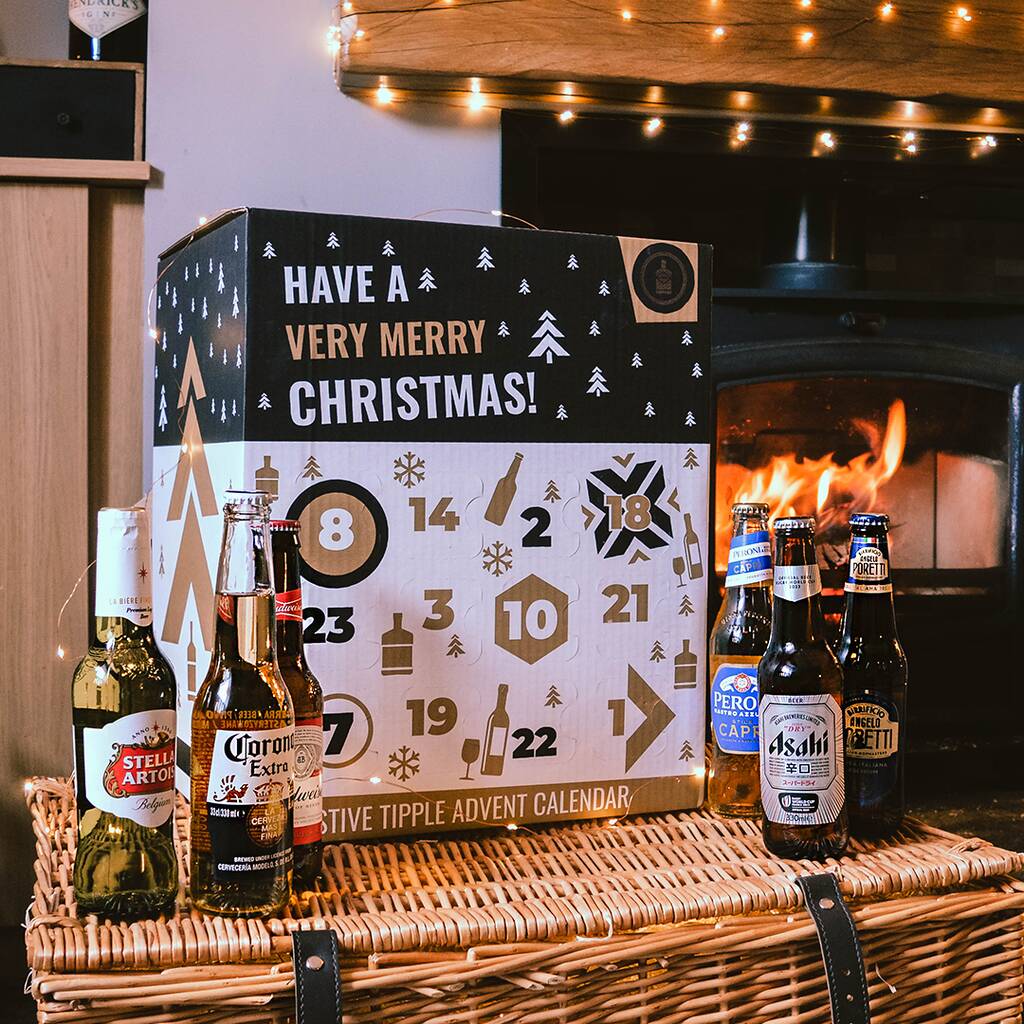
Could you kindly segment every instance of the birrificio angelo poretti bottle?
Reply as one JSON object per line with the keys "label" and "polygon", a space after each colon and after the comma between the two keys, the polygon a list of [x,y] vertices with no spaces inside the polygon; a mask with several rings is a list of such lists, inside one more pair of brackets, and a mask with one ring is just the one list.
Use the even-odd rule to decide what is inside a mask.
{"label": "birrificio angelo poretti bottle", "polygon": [[175,679],[170,666],[157,647],[152,628],[149,523],[145,508],[103,508],[98,515],[96,562],[95,629],[88,651],[75,670],[72,691],[78,833],[73,880],[78,913],[118,918],[152,917],[172,910],[179,887],[173,836],[175,752]]}
{"label": "birrificio angelo poretti bottle", "polygon": [[845,799],[843,748],[843,680],[841,668],[826,639],[820,596],[821,584],[814,543],[814,518],[800,517],[777,520],[771,639],[759,665],[762,831],[766,848],[777,856],[796,859],[822,859],[840,855],[848,842],[848,823]]}
{"label": "birrificio angelo poretti bottle", "polygon": [[294,716],[292,701],[276,662],[275,605],[267,507],[263,493],[230,491],[224,510],[224,533],[217,580],[215,642],[209,671],[196,697],[192,715],[190,888],[194,905],[205,911],[241,916],[265,916],[280,912],[290,897],[292,872],[292,815]]}

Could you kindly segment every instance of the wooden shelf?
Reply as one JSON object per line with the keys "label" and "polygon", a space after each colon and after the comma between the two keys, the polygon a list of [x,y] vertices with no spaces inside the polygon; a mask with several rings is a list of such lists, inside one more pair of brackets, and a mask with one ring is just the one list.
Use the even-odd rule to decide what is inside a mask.
{"label": "wooden shelf", "polygon": [[151,179],[152,169],[147,161],[100,160],[84,160],[26,157],[0,157],[0,179],[99,184],[146,186]]}

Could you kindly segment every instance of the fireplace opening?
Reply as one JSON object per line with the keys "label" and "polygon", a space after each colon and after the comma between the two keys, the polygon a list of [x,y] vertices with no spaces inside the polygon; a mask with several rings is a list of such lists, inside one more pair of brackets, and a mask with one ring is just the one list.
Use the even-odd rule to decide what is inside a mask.
{"label": "fireplace opening", "polygon": [[897,591],[906,594],[979,595],[999,586],[1005,565],[1008,488],[1007,433],[1008,399],[1004,391],[959,383],[862,376],[755,382],[723,387],[718,396],[715,502],[716,569],[723,575],[728,551],[731,504],[735,501],[768,501],[773,519],[783,515],[815,515],[818,522],[816,541],[826,591],[841,593],[848,556],[848,517],[854,510],[889,513]]}

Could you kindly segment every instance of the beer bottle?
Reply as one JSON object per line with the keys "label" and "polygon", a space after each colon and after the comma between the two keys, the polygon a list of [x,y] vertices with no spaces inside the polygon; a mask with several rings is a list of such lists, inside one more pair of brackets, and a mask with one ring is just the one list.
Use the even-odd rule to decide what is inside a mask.
{"label": "beer bottle", "polygon": [[723,602],[711,632],[709,648],[712,751],[708,785],[709,806],[717,813],[729,816],[753,816],[759,813],[758,700],[757,667],[768,644],[772,622],[771,593],[772,566],[768,528],[769,505],[760,503],[739,503],[732,506],[733,527]]}
{"label": "beer bottle", "polygon": [[896,630],[888,546],[888,517],[881,514],[856,513],[850,519],[852,539],[842,629],[837,653],[844,675],[845,773],[851,831],[854,835],[875,838],[889,836],[899,827],[904,813],[904,767],[907,664]]}
{"label": "beer bottle", "polygon": [[842,706],[843,683],[841,668],[826,640],[820,598],[821,584],[813,540],[813,517],[777,519],[772,627],[769,643],[758,667],[762,829],[766,848],[777,856],[795,859],[820,859],[837,856],[844,850],[849,836],[844,793]]}
{"label": "beer bottle", "polygon": [[121,918],[151,917],[172,911],[179,885],[173,838],[176,685],[171,667],[157,648],[152,629],[149,524],[145,508],[103,508],[98,515],[94,633],[87,652],[75,670],[73,681],[73,721],[78,831],[73,880],[78,913]]}
{"label": "beer bottle", "polygon": [[210,667],[195,700],[192,717],[191,786],[191,891],[193,904],[204,911],[241,916],[265,916],[280,912],[289,899],[292,870],[292,805],[294,721],[292,702],[276,662],[274,597],[267,506],[261,492],[229,491],[224,511],[224,532],[217,579],[215,641]]}
{"label": "beer bottle", "polygon": [[312,885],[322,869],[322,825],[323,696],[321,686],[305,660],[303,644],[303,611],[299,564],[299,522],[294,520],[272,520],[270,526],[273,556],[275,589],[277,654],[278,666],[292,700],[295,716],[295,733],[293,819],[294,880],[307,887]]}

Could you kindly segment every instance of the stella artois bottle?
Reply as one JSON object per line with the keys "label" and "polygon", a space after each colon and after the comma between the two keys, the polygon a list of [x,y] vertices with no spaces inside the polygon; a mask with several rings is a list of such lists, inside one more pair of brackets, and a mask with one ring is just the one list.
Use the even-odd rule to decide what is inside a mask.
{"label": "stella artois bottle", "polygon": [[176,685],[172,669],[157,647],[152,630],[149,523],[145,508],[104,508],[98,515],[94,636],[75,672],[72,685],[78,838],[73,877],[78,913],[121,918],[152,917],[172,910],[178,892],[178,877],[173,838]]}
{"label": "stella artois bottle", "polygon": [[294,716],[292,701],[276,662],[275,605],[266,496],[259,492],[229,491],[224,511],[224,533],[217,579],[215,641],[210,667],[192,711],[190,884],[193,905],[205,911],[236,916],[266,916],[280,912],[290,897],[292,870],[292,811]]}
{"label": "stella artois bottle", "polygon": [[295,714],[294,847],[294,877],[296,882],[309,887],[320,873],[322,864],[322,827],[323,694],[320,684],[310,669],[304,655],[302,594],[299,573],[299,522],[294,520],[273,520],[270,525],[272,542],[276,599],[276,618],[278,665],[293,702]]}

